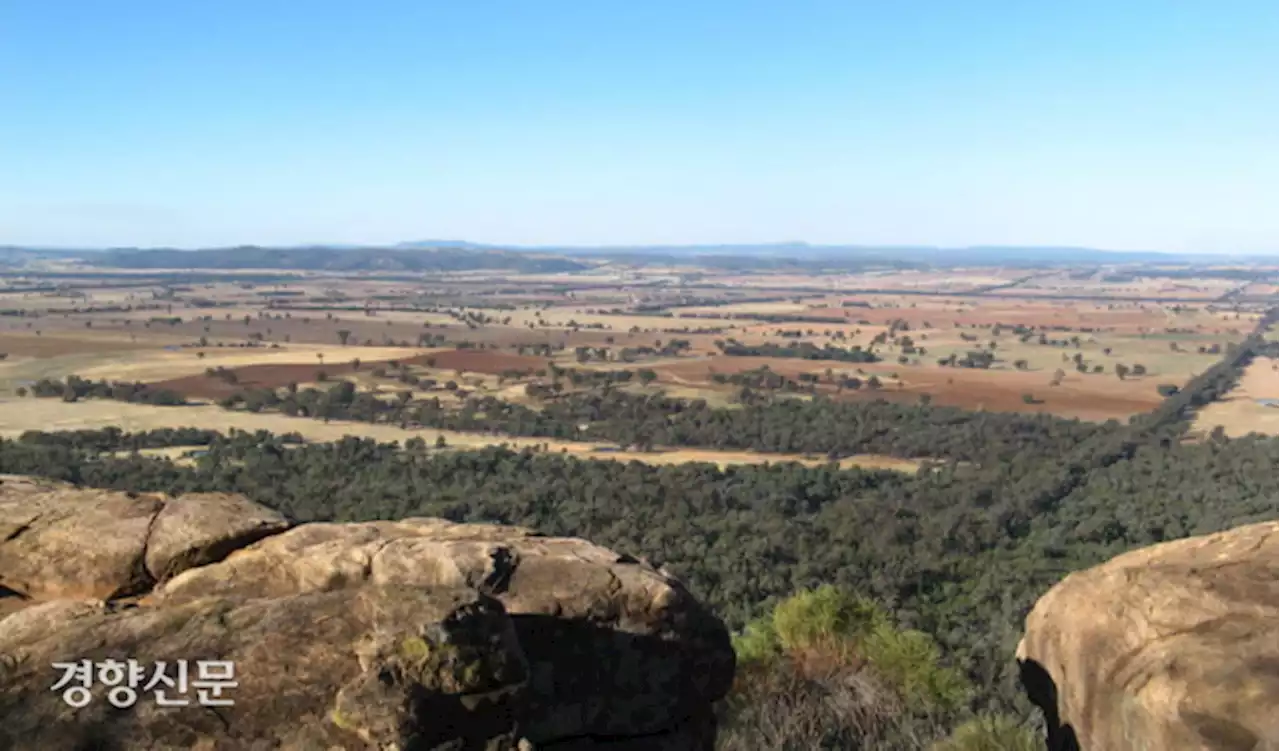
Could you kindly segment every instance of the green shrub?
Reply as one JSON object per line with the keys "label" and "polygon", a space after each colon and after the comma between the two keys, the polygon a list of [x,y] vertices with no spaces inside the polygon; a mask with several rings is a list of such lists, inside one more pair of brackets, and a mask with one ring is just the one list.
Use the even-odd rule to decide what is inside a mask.
{"label": "green shrub", "polygon": [[772,618],[767,615],[749,622],[740,634],[732,635],[732,645],[739,665],[767,662],[780,654],[778,640]]}
{"label": "green shrub", "polygon": [[907,703],[931,706],[950,711],[960,708],[968,697],[969,688],[965,679],[959,672],[941,665],[939,649],[931,637],[923,632],[911,630],[900,631],[883,624],[859,644],[859,650],[874,669],[899,690]]}
{"label": "green shrub", "polygon": [[780,647],[783,651],[796,652],[823,646],[833,646],[841,642],[856,642],[865,638],[879,628],[888,626],[888,617],[876,604],[864,598],[848,594],[831,585],[826,585],[816,589],[799,592],[778,604],[772,614],[773,627]]}
{"label": "green shrub", "polygon": [[968,697],[969,688],[961,673],[940,665],[940,652],[933,639],[923,632],[896,630],[885,612],[872,601],[828,585],[812,590],[801,591],[777,604],[770,614],[752,621],[733,641],[740,667],[766,666],[785,656],[801,663],[814,660],[832,663],[831,668],[842,669],[865,664],[909,705],[948,712],[959,709]]}

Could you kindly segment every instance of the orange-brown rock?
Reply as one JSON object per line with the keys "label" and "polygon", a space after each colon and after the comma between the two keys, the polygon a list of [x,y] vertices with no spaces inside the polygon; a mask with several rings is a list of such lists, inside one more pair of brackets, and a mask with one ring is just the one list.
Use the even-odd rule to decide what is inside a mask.
{"label": "orange-brown rock", "polygon": [[[23,596],[20,609],[0,622],[0,748],[72,748],[97,736],[127,748],[228,748],[363,749],[647,748],[680,751],[711,749],[715,726],[712,706],[732,682],[733,658],[726,629],[679,582],[631,559],[578,539],[543,537],[525,529],[420,518],[357,524],[305,524],[288,529],[284,520],[242,498],[227,495],[137,496],[13,479],[0,486],[0,518],[19,531],[0,544],[0,563],[31,555],[15,574],[0,569],[0,583]],[[240,674],[233,707],[158,710],[148,700],[125,712],[101,700],[74,710],[48,689],[59,676],[51,662],[109,658],[143,660],[235,660]],[[119,534],[107,541],[89,535],[80,514]],[[72,586],[80,575],[92,586]]]}
{"label": "orange-brown rock", "polygon": [[1280,573],[1277,523],[1261,523],[1220,533],[1171,542],[1127,553],[1094,568],[1072,574],[1045,594],[1030,613],[1018,653],[1027,692],[1046,714],[1050,750],[1123,751],[1248,751],[1278,748],[1278,602]]}

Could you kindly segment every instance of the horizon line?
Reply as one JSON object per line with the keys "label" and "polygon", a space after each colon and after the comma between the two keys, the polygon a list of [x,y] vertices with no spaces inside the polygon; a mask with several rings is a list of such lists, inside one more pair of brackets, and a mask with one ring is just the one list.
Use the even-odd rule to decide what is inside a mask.
{"label": "horizon line", "polygon": [[199,245],[55,245],[0,243],[0,250],[69,252],[154,251],[196,252],[255,248],[266,250],[374,250],[423,251],[448,249],[482,251],[585,251],[608,252],[631,251],[764,249],[773,248],[802,248],[816,250],[834,250],[895,251],[899,250],[957,252],[981,250],[1002,251],[1082,251],[1120,255],[1210,256],[1259,258],[1272,256],[1280,250],[1260,251],[1140,250],[1131,250],[1078,245],[1028,244],[977,244],[955,245],[909,244],[813,243],[801,240],[754,242],[594,244],[527,244],[428,239],[374,243],[342,242],[316,242],[273,244],[244,243]]}

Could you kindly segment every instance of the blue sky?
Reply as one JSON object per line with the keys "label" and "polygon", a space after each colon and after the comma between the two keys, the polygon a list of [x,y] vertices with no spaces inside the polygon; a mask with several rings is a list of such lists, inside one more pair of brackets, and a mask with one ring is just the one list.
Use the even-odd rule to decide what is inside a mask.
{"label": "blue sky", "polygon": [[244,243],[379,242],[432,237],[530,245],[806,241],[867,244],[1030,244],[1209,252],[1275,252],[1280,231],[1277,12],[1276,1],[909,2],[613,2],[380,2],[0,0],[0,244],[201,246]]}

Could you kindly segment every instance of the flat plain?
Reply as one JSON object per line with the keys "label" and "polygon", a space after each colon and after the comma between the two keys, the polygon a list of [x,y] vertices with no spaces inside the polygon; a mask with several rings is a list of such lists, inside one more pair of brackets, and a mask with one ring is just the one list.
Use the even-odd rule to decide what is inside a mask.
{"label": "flat plain", "polygon": [[[997,412],[1043,412],[1091,421],[1122,420],[1151,409],[1246,337],[1275,300],[1274,270],[1226,270],[1197,279],[1182,270],[1155,268],[1029,269],[1004,267],[821,273],[789,269],[763,271],[599,262],[579,272],[533,273],[493,270],[388,275],[295,270],[111,271],[62,263],[54,273],[36,266],[0,278],[0,432],[55,427],[198,425],[299,432],[316,441],[350,433],[399,440],[418,434],[397,425],[341,423],[222,409],[217,402],[246,389],[293,389],[345,381],[385,399],[401,393],[459,407],[470,397],[490,397],[540,410],[547,397],[530,397],[557,369],[602,377],[630,370],[622,390],[736,407],[746,388],[780,391],[775,398],[921,403]],[[1275,362],[1260,357],[1229,397],[1201,411],[1197,431],[1276,432],[1276,410],[1261,401],[1276,398]],[[73,376],[94,380],[135,382],[172,391],[202,406],[167,408],[110,401],[19,398],[41,380]],[[559,441],[553,450],[662,463],[695,459],[729,463],[780,459],[732,452],[654,449],[643,453],[589,442]],[[549,443],[529,438],[426,430],[454,445]],[[910,469],[914,463],[862,456],[843,461]],[[597,381],[566,393],[599,388]],[[761,372],[776,380],[760,387]]]}

